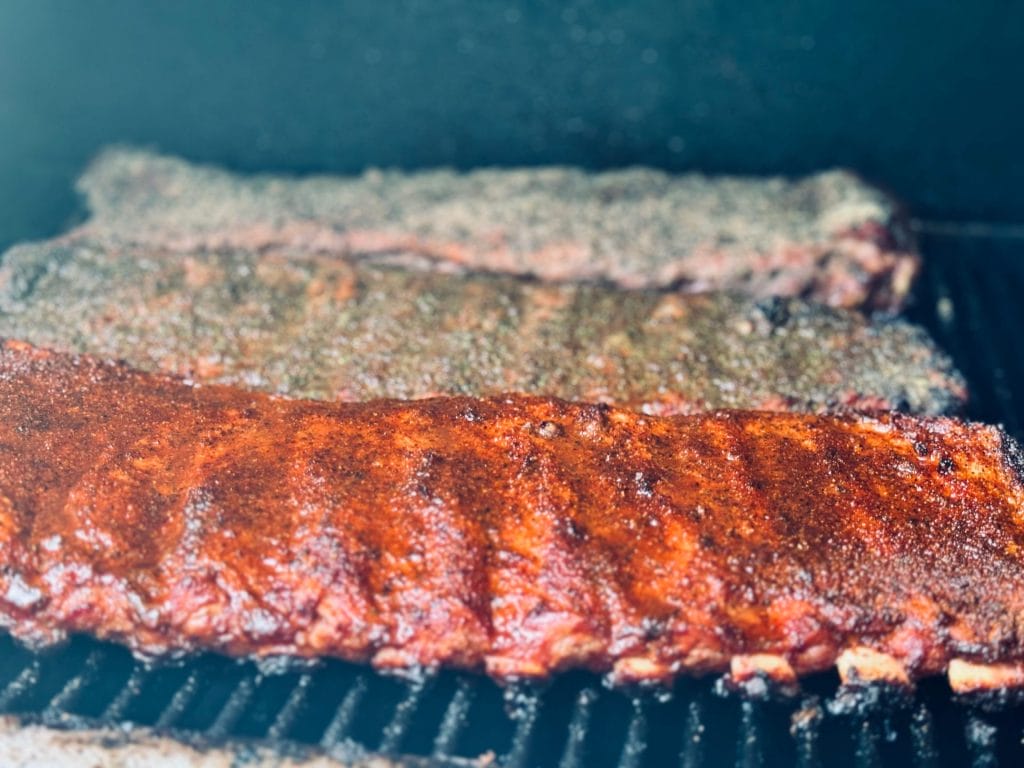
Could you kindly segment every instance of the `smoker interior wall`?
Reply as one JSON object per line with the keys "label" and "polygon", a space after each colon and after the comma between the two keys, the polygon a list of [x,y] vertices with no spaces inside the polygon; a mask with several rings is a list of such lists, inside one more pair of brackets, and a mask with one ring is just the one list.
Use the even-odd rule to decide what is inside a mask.
{"label": "smoker interior wall", "polygon": [[899,193],[918,214],[937,218],[1024,219],[1023,87],[1024,4],[986,0],[971,3],[870,0],[865,2],[678,0],[546,0],[433,0],[282,2],[276,0],[164,1],[1,0],[0,9],[0,245],[59,231],[76,209],[70,183],[98,147],[114,141],[138,143],[239,169],[352,172],[370,165],[405,166],[571,163],[594,167],[642,163],[675,170],[797,173],[837,164],[851,166]]}

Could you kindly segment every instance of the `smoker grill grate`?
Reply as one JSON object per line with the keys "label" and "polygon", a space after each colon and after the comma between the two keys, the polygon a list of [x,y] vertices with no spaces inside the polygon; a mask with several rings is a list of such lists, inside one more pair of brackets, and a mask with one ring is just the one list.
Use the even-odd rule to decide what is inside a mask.
{"label": "smoker grill grate", "polygon": [[[212,738],[253,737],[320,745],[329,750],[352,742],[371,750],[431,756],[442,766],[492,750],[507,768],[606,766],[633,768],[655,765],[765,767],[780,765],[874,767],[1007,766],[1024,764],[1024,707],[989,712],[954,701],[943,680],[926,680],[909,703],[859,707],[837,707],[835,675],[810,678],[801,699],[784,702],[750,702],[717,695],[708,681],[680,680],[669,699],[608,691],[591,674],[564,674],[546,687],[503,691],[484,678],[445,672],[412,683],[376,675],[362,667],[331,661],[314,668],[265,675],[255,665],[207,655],[179,667],[145,668],[123,649],[80,638],[53,652],[33,654],[0,635],[0,712],[31,714],[51,723],[125,721],[205,734]],[[1014,298],[1024,295],[1024,239],[925,226],[921,233],[927,266],[910,312],[953,356],[971,385],[970,417],[1002,424],[1022,437],[1018,402],[1024,395],[1024,341],[1014,330],[1024,328],[1024,306]]]}

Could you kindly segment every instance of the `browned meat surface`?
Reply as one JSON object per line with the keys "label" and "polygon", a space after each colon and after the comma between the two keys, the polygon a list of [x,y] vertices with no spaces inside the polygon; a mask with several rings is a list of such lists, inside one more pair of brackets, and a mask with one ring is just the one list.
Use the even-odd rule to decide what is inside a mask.
{"label": "browned meat surface", "polygon": [[964,382],[923,330],[898,319],[866,318],[860,313],[789,299],[761,300],[726,294],[683,295],[649,291],[624,291],[596,285],[530,283],[509,276],[457,276],[383,268],[327,257],[292,259],[273,253],[238,251],[181,255],[141,248],[47,244],[11,249],[0,268],[0,334],[50,348],[117,358],[145,370],[177,373],[203,383],[231,383],[295,397],[354,400],[388,397],[408,399],[451,394],[481,396],[511,391],[615,404],[651,412],[674,413],[721,407],[812,410],[844,406],[938,414],[957,411],[965,399]]}
{"label": "browned meat surface", "polygon": [[902,305],[918,268],[918,259],[893,201],[847,172],[833,171],[797,180],[669,175],[645,168],[594,174],[568,168],[424,172],[411,174],[371,171],[358,178],[245,177],[144,152],[117,149],[102,155],[80,182],[94,216],[73,236],[121,247],[136,246],[189,253],[205,250],[287,250],[294,254],[325,253],[379,259],[435,269],[503,272],[556,281],[600,280],[631,288],[676,286],[686,291],[727,290],[759,296],[801,296],[837,306],[892,310]]}
{"label": "browned meat surface", "polygon": [[602,406],[520,396],[347,403],[293,401],[221,386],[197,387],[88,358],[57,355],[8,341],[0,355],[0,618],[27,643],[49,643],[72,631],[122,641],[140,654],[156,657],[207,648],[238,656],[329,656],[368,661],[380,669],[443,665],[484,670],[498,679],[542,676],[574,666],[610,672],[616,681],[663,680],[677,674],[730,670],[735,679],[762,673],[780,681],[837,664],[843,677],[902,681],[947,670],[960,688],[1018,683],[1024,655],[1024,498],[1019,450],[999,429],[950,419],[719,412],[666,419]]}

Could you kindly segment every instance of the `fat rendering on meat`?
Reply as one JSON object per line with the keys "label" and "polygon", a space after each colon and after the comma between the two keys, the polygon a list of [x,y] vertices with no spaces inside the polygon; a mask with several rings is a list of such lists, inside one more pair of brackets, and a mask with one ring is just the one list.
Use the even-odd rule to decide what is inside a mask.
{"label": "fat rendering on meat", "polygon": [[197,386],[97,359],[58,354],[8,340],[0,351],[0,622],[22,641],[41,646],[78,632],[123,643],[142,656],[159,658],[208,649],[238,657],[336,657],[396,671],[443,666],[483,671],[499,680],[543,677],[574,666],[606,673],[617,683],[665,682],[677,675],[727,672],[738,681],[761,675],[780,682],[835,665],[846,680],[881,680],[905,685],[922,676],[947,673],[956,690],[1005,689],[1024,683],[1024,502],[1020,450],[1000,429],[946,418],[726,411],[662,418],[600,405],[524,396],[334,403],[282,399],[226,386]]}

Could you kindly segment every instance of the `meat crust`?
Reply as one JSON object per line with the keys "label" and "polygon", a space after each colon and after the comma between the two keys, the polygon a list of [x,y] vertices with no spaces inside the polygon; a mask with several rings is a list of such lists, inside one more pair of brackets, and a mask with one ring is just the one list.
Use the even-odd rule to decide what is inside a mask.
{"label": "meat crust", "polygon": [[675,287],[684,291],[730,290],[757,296],[800,296],[841,307],[892,310],[903,305],[919,265],[910,234],[892,199],[846,172],[832,171],[797,180],[671,175],[646,168],[593,174],[570,168],[532,168],[458,173],[444,170],[409,174],[371,171],[358,178],[246,177],[145,152],[119,149],[104,153],[79,182],[94,216],[73,235],[121,248],[132,246],[186,253],[208,250],[287,250],[292,253],[345,255],[445,271],[483,271],[532,276],[545,281],[607,281],[626,288]]}
{"label": "meat crust", "polygon": [[839,406],[945,413],[957,411],[966,399],[963,380],[923,330],[898,319],[875,319],[794,299],[754,300],[739,295],[685,295],[648,291],[623,291],[595,285],[531,283],[501,276],[457,276],[386,269],[330,257],[298,258],[253,250],[182,254],[81,244],[18,247],[8,253],[0,270],[0,334],[51,348],[123,359],[139,368],[180,374],[201,382],[233,383],[285,395],[323,399],[419,398],[447,394],[482,396],[510,391],[615,404],[655,413],[675,413],[722,407],[815,410]]}
{"label": "meat crust", "polygon": [[845,677],[908,680],[946,670],[952,660],[1006,670],[1024,662],[1024,491],[1019,448],[997,428],[940,418],[827,416],[726,411],[666,419],[603,406],[521,396],[337,403],[285,400],[223,386],[198,387],[85,357],[66,356],[7,341],[0,362],[0,619],[23,641],[46,644],[74,631],[115,640],[148,657],[210,649],[235,656],[339,657],[387,669],[444,666],[483,670],[499,679],[539,677],[574,666],[610,673],[616,682],[657,681],[679,675],[732,670],[740,680],[760,673],[783,681],[839,663]]}

